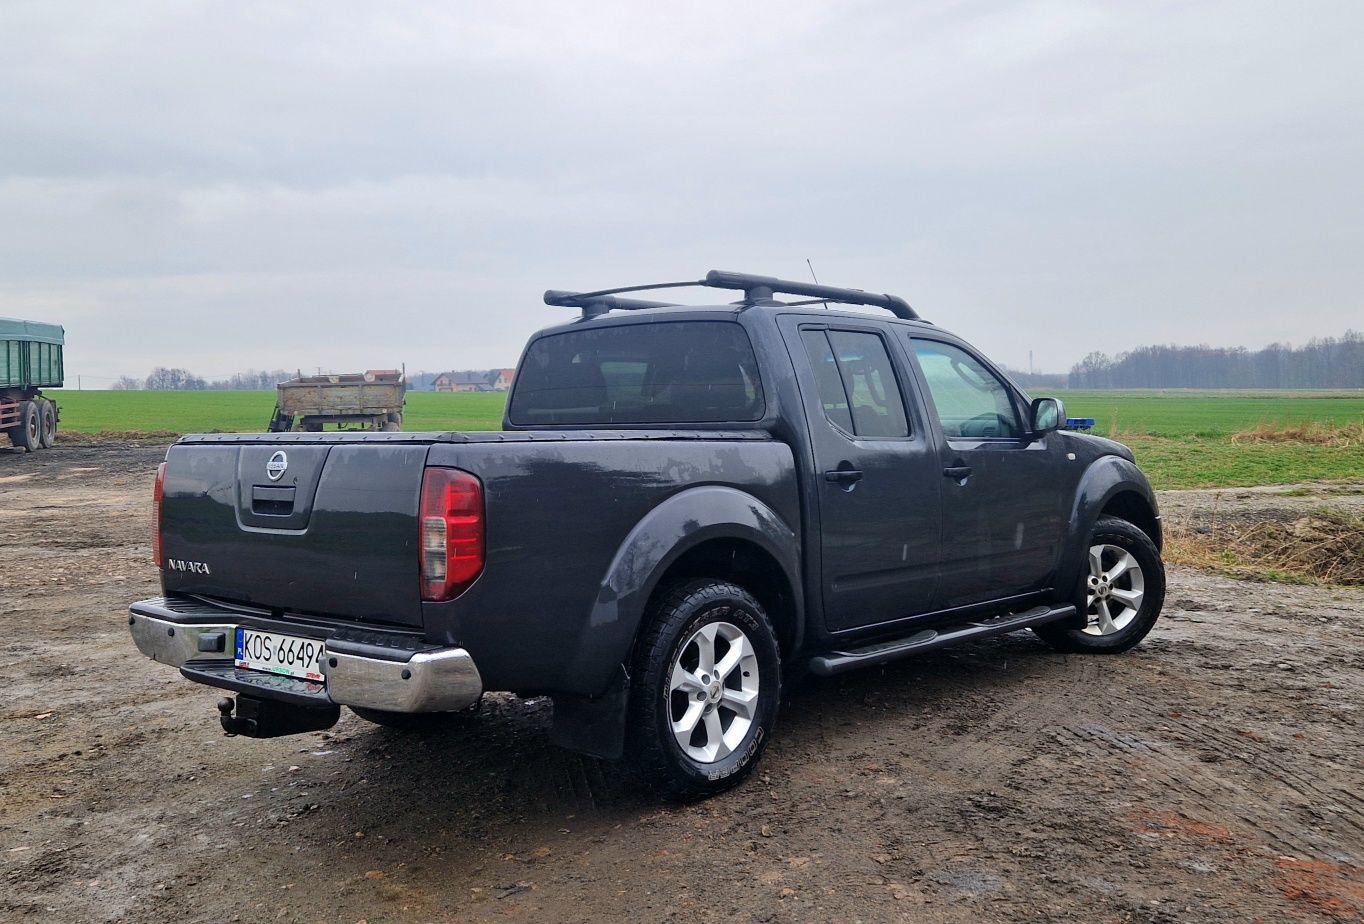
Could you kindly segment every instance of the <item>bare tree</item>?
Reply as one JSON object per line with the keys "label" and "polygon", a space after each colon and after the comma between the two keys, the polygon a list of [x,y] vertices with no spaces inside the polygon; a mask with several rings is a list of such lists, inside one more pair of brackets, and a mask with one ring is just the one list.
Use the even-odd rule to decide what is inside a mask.
{"label": "bare tree", "polygon": [[195,376],[187,370],[179,368],[156,367],[146,379],[145,386],[146,390],[203,390],[207,385],[202,378]]}

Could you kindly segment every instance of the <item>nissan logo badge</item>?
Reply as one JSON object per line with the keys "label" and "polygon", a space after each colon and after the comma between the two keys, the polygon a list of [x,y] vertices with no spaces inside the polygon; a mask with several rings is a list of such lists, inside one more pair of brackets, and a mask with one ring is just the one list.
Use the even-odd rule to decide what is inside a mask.
{"label": "nissan logo badge", "polygon": [[266,467],[266,471],[268,478],[272,481],[277,481],[284,475],[287,470],[288,464],[287,454],[282,450],[275,452],[268,461]]}

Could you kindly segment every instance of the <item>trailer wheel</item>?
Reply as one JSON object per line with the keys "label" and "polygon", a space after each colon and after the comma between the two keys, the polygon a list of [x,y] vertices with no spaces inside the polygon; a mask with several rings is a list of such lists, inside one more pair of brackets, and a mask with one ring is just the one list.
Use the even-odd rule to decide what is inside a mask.
{"label": "trailer wheel", "polygon": [[42,448],[49,448],[54,444],[57,430],[57,417],[54,405],[49,401],[42,401],[40,412],[40,440]]}
{"label": "trailer wheel", "polygon": [[10,431],[11,439],[15,447],[30,452],[35,451],[41,447],[41,423],[39,409],[37,403],[33,401],[22,401],[19,406],[19,424]]}

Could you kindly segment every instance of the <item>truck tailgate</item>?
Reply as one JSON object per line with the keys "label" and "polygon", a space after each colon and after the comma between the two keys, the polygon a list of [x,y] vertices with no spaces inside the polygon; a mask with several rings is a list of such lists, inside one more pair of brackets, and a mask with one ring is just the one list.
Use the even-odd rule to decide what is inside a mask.
{"label": "truck tailgate", "polygon": [[162,512],[164,586],[167,592],[199,594],[274,609],[382,624],[419,627],[423,625],[418,576],[418,505],[427,444],[360,442],[320,438],[313,441],[290,440],[232,443],[178,443],[168,451]]}

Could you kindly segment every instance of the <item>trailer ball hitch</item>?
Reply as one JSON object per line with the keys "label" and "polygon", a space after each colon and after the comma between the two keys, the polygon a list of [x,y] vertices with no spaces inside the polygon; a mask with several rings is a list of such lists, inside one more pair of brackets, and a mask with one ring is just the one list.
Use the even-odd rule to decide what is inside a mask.
{"label": "trailer ball hitch", "polygon": [[268,738],[328,729],[339,721],[340,707],[335,705],[317,706],[303,706],[258,698],[242,694],[234,700],[230,697],[222,697],[217,704],[221,724],[227,736],[239,735],[255,738]]}

